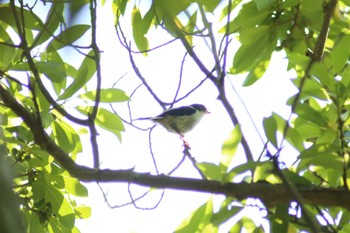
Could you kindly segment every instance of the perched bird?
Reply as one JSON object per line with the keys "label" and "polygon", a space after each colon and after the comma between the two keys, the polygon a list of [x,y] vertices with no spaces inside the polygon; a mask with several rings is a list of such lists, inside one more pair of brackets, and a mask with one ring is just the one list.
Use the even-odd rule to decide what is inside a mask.
{"label": "perched bird", "polygon": [[205,114],[209,113],[204,105],[198,104],[192,104],[192,105],[175,108],[168,109],[158,116],[149,118],[151,120],[165,127],[168,131],[176,133],[183,137],[185,132],[186,133],[192,130],[202,118]]}
{"label": "perched bird", "polygon": [[159,115],[154,117],[140,118],[136,120],[150,120],[161,125],[171,132],[179,134],[185,145],[188,143],[183,140],[184,134],[188,132],[193,129],[202,118],[205,114],[209,113],[204,105],[198,104],[192,104],[192,105],[169,109],[165,111]]}

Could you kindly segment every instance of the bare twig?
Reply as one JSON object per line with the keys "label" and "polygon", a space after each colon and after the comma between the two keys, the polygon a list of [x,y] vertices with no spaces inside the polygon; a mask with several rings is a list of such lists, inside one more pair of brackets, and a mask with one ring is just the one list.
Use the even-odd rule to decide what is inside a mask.
{"label": "bare twig", "polygon": [[192,163],[192,164],[194,167],[198,172],[202,178],[203,180],[207,180],[207,178],[203,172],[201,171],[197,165],[197,163],[194,157],[193,158],[190,152],[190,148],[186,143],[185,141],[184,143],[184,150],[183,152],[185,157],[189,158],[189,159]]}
{"label": "bare twig", "polygon": [[154,126],[150,129],[149,134],[149,148],[152,159],[156,172],[157,175],[159,175],[159,171],[157,166],[155,157],[154,156],[152,144],[152,137],[151,139],[152,132],[155,126]]}
{"label": "bare twig", "polygon": [[[136,198],[135,200],[132,194],[131,189],[130,190],[131,183],[129,183],[128,186],[128,190],[129,196],[131,200],[131,202],[136,209],[147,210],[152,210],[157,208],[161,202],[164,196],[165,192],[165,191],[163,188],[161,195],[159,199],[154,206],[150,207],[139,207],[136,203]],[[146,195],[149,191],[145,193]],[[141,198],[137,199],[137,200],[141,200],[139,199]],[[142,194],[141,196],[143,196]]]}
{"label": "bare twig", "polygon": [[93,60],[94,60],[96,68],[96,77],[97,81],[95,91],[96,92],[95,97],[95,103],[91,112],[89,115],[88,124],[90,131],[90,140],[92,147],[93,160],[94,168],[99,168],[100,164],[99,154],[99,150],[97,140],[97,134],[95,122],[96,117],[98,112],[100,100],[101,88],[102,78],[100,62],[100,51],[97,44],[96,39],[96,19],[97,15],[96,14],[96,10],[97,4],[95,0],[90,0],[90,13],[92,29],[91,32],[91,46],[94,52]]}
{"label": "bare twig", "polygon": [[176,92],[175,93],[173,100],[170,106],[170,108],[172,107],[175,102],[176,104],[176,100],[180,90],[183,76],[183,71],[184,65],[186,58],[186,57],[188,53],[185,53],[184,57],[183,58],[181,63],[180,74],[179,81]]}

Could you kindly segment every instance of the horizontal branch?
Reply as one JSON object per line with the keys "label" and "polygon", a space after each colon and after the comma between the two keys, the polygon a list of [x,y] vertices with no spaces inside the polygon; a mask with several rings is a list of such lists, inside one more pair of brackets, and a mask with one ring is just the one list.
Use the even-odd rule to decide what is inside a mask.
{"label": "horizontal branch", "polygon": [[[222,183],[219,181],[188,178],[169,177],[164,175],[151,175],[147,173],[138,173],[131,170],[107,170],[94,171],[96,172],[86,170],[86,172],[80,171],[78,177],[81,181],[116,182],[125,182],[150,187],[192,191],[215,194],[220,194],[242,200],[249,198],[259,198],[268,208],[280,204],[287,204],[294,200],[294,196],[284,184],[271,184],[266,182],[250,183]],[[315,186],[296,186],[298,191],[304,200],[305,204],[325,206],[326,207],[342,207],[350,210],[350,192],[343,189],[322,188]]]}
{"label": "horizontal branch", "polygon": [[[173,189],[225,195],[225,196],[236,198],[239,200],[243,200],[247,198],[259,198],[268,207],[280,204],[287,204],[294,200],[294,196],[284,184],[272,184],[264,182],[254,183],[222,183],[219,181],[171,177],[163,175],[153,175],[146,173],[139,173],[135,172],[131,169],[127,170],[110,170],[106,169],[102,170],[81,166],[75,163],[68,154],[61,149],[44,130],[41,124],[35,116],[35,114],[31,113],[19,102],[0,83],[0,100],[4,106],[8,107],[17,115],[22,118],[25,123],[31,130],[34,135],[35,143],[55,158],[55,161],[59,163],[61,167],[69,172],[72,176],[77,178],[82,181],[91,182],[120,182],[131,183],[149,187]],[[346,190],[342,189],[321,188],[316,186],[296,186],[297,190],[303,198],[305,204],[316,205],[331,207],[342,207],[350,210],[350,192]]]}

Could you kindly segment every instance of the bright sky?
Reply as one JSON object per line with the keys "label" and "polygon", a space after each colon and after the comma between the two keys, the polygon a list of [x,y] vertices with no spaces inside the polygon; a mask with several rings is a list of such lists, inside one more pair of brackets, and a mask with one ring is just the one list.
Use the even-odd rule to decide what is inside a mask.
{"label": "bright sky", "polygon": [[[89,189],[89,197],[78,201],[92,207],[92,215],[90,219],[76,222],[82,233],[98,232],[102,230],[106,232],[171,232],[193,211],[209,199],[212,195],[180,191],[166,190],[162,202],[155,210],[140,210],[131,205],[122,208],[110,209],[105,203],[101,192],[95,183],[86,184]],[[259,81],[251,87],[241,88],[244,76],[235,76],[229,77],[252,116],[254,121],[263,137],[262,119],[274,111],[287,118],[290,112],[289,108],[285,106],[285,102],[296,90],[289,80],[292,76],[286,72],[287,59],[283,59],[284,54],[278,54],[273,57],[270,68],[263,79]],[[233,128],[220,102],[216,100],[217,92],[208,80],[194,95],[175,106],[181,106],[194,103],[203,103],[212,114],[205,117],[195,129],[186,135],[186,139],[190,143],[192,156],[198,161],[218,163],[221,155],[221,145]],[[149,147],[148,133],[126,126],[126,132],[122,134],[123,140],[121,144],[112,134],[100,130],[99,143],[102,168],[123,169],[135,167],[135,171],[155,173]],[[109,2],[104,7],[100,7],[99,16],[99,35],[98,42],[100,49],[104,51],[102,58],[102,67],[103,85],[108,88],[121,77],[126,76],[118,82],[117,87],[123,89],[129,94],[141,83],[132,70],[128,58],[127,52],[120,46],[115,32]],[[149,54],[147,58],[138,55],[136,61],[140,70],[161,99],[171,102],[177,86],[181,62],[184,55],[180,42],[176,42],[168,47]],[[160,173],[166,173],[175,167],[182,157],[182,143],[177,135],[169,133],[159,125],[153,130],[152,139],[152,147]],[[256,158],[262,150],[263,145],[237,96],[227,82],[228,95],[242,124],[244,134],[248,140]],[[133,118],[144,117],[158,115],[162,110],[142,86],[133,97],[131,103]],[[108,194],[108,199],[111,205],[120,205],[130,201],[126,184],[111,183],[102,185],[104,189]],[[183,88],[180,92],[180,97],[205,77],[193,64],[191,58],[187,56],[187,61],[184,69]],[[201,178],[188,160],[172,175],[176,176]],[[137,204],[144,208],[152,208],[160,197],[161,191],[154,191]],[[88,136],[85,140],[84,153],[78,157],[78,163],[92,164],[88,142]],[[113,105],[118,113],[127,119],[128,115],[126,103]],[[134,198],[148,189],[132,184],[131,188]],[[234,160],[235,164],[244,162],[243,152],[239,150]],[[257,209],[250,208],[249,217],[256,216],[257,222],[261,213]],[[169,40],[160,34],[154,45],[158,45]],[[195,47],[201,53],[200,58],[205,60],[209,57],[207,51]],[[146,128],[152,126],[152,122],[135,122],[138,126]],[[131,41],[129,24],[124,21],[123,28]],[[227,225],[221,232],[228,232]],[[223,200],[218,195],[216,201]]]}

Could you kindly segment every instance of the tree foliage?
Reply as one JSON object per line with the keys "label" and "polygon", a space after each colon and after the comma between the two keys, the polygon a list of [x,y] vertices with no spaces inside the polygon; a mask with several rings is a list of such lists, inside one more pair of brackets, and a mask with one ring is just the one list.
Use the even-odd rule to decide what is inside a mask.
{"label": "tree foliage", "polygon": [[[15,178],[11,178],[8,171],[1,171],[1,188],[8,190],[11,182],[14,195],[1,195],[0,204],[8,202],[10,207],[0,205],[0,215],[4,220],[4,208],[14,210],[8,213],[15,219],[19,218],[15,205],[20,208],[25,230],[17,229],[18,225],[0,227],[5,232],[79,232],[74,223],[76,218],[89,218],[90,208],[77,203],[73,197],[87,197],[89,192],[80,181],[132,183],[154,188],[169,188],[226,195],[219,209],[214,209],[212,198],[197,209],[178,228],[175,232],[217,232],[226,221],[238,216],[247,206],[247,198],[255,198],[262,202],[256,206],[265,210],[271,232],[348,232],[350,217],[349,139],[350,135],[350,69],[348,65],[350,49],[349,12],[350,0],[253,0],[249,1],[163,0],[130,2],[125,0],[103,1],[11,1],[0,3],[0,139],[1,167],[11,168]],[[221,159],[216,163],[196,162],[186,147],[183,158],[190,158],[203,179],[182,178],[166,175],[138,173],[132,169],[100,169],[98,133],[102,129],[111,133],[121,141],[125,125],[134,126],[134,121],[122,119],[112,104],[120,102],[129,103],[133,94],[114,87],[102,87],[101,54],[97,38],[97,8],[108,6],[115,16],[115,31],[141,84],[146,87],[150,96],[164,109],[172,106],[202,88],[202,83],[207,82],[218,90],[218,99],[224,107],[233,127],[230,137],[223,143]],[[269,66],[272,54],[285,53],[289,70],[295,73],[294,83],[298,91],[287,103],[291,110],[290,118],[284,119],[275,112],[261,121],[265,131],[266,147],[261,149],[261,156],[253,154],[246,132],[242,129],[231,100],[226,94],[228,80],[238,74],[245,74],[244,86],[255,85],[263,76]],[[157,49],[177,41],[181,42],[184,52],[190,56],[203,76],[202,81],[181,98],[177,91],[172,102],[165,102],[146,80],[135,61],[135,56],[146,56]],[[248,217],[239,217],[229,232],[264,232],[264,228]],[[82,166],[75,162],[78,154],[84,152],[81,138],[86,132],[90,138],[93,167]],[[299,153],[293,165],[285,166],[281,156],[285,143],[290,145]],[[152,47],[156,40],[151,34],[163,30],[170,38],[169,42]],[[243,149],[247,163],[233,166],[238,147]],[[200,57],[199,52],[205,46],[210,49],[211,57]],[[131,33],[126,35],[125,28],[130,27],[121,22],[130,18]],[[236,51],[231,45],[237,38],[240,44]],[[82,14],[88,19],[81,23],[77,18]],[[77,63],[71,54],[82,59]]]}

